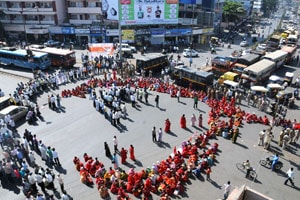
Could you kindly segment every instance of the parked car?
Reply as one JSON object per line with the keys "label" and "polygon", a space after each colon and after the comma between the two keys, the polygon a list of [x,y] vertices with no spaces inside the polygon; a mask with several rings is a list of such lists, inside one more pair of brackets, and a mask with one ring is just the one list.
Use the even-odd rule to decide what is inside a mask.
{"label": "parked car", "polygon": [[15,122],[25,117],[27,113],[28,109],[27,107],[23,106],[10,106],[0,111],[0,119],[5,119],[3,118],[7,115],[11,115],[10,116]]}
{"label": "parked car", "polygon": [[43,44],[48,47],[58,47],[62,44],[60,43],[62,42],[53,40],[49,40]]}
{"label": "parked car", "polygon": [[248,42],[244,40],[244,42],[243,40],[240,44],[241,47],[245,47],[249,46],[249,43]]}
{"label": "parked car", "polygon": [[198,57],[199,55],[199,54],[196,50],[190,49],[184,49],[183,52],[183,56],[186,57]]}

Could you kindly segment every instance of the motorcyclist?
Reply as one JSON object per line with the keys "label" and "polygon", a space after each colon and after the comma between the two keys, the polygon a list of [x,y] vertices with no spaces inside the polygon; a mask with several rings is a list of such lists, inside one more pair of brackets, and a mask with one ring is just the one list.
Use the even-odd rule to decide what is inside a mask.
{"label": "motorcyclist", "polygon": [[249,160],[245,160],[247,161],[243,162],[243,164],[246,170],[246,174],[245,178],[248,178],[251,170],[251,166]]}
{"label": "motorcyclist", "polygon": [[271,170],[274,171],[275,166],[278,162],[279,158],[278,154],[276,154],[272,157],[272,161]]}

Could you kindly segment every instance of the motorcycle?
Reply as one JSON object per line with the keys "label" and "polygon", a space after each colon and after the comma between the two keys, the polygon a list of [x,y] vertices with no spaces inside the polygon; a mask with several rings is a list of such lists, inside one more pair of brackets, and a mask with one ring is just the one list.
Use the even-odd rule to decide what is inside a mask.
{"label": "motorcycle", "polygon": [[[266,159],[262,160],[259,161],[259,164],[263,165],[261,166],[269,167],[271,168],[273,160],[272,159],[273,156],[269,156],[271,157],[267,157]],[[283,163],[281,161],[277,161],[277,162],[274,167],[275,170],[279,170],[283,167]]]}

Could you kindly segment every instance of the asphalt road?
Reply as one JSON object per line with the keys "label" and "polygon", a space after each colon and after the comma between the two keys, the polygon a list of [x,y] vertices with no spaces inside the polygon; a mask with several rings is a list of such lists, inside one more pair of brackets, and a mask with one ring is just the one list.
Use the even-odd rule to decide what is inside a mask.
{"label": "asphalt road", "polygon": [[[160,94],[160,109],[156,108],[154,104],[155,92],[151,92],[149,99],[150,105],[141,104],[137,110],[127,105],[129,116],[127,120],[121,120],[122,127],[118,129],[114,127],[100,114],[95,111],[90,100],[74,97],[62,99],[63,109],[59,112],[50,111],[47,106],[47,94],[40,95],[37,102],[42,106],[41,111],[44,121],[39,120],[36,125],[32,126],[22,122],[17,130],[21,136],[26,128],[31,131],[48,146],[55,147],[58,153],[63,167],[53,170],[62,173],[65,183],[66,191],[75,199],[81,199],[96,200],[100,198],[96,189],[88,187],[80,183],[79,175],[72,162],[74,155],[79,156],[81,160],[85,152],[103,162],[107,168],[113,164],[105,157],[103,142],[107,141],[112,151],[112,139],[115,134],[119,141],[119,146],[128,149],[130,144],[135,145],[136,158],[140,161],[136,163],[129,160],[129,166],[120,166],[127,171],[131,167],[135,167],[136,171],[150,166],[157,161],[164,159],[173,152],[174,145],[179,147],[183,141],[188,139],[195,130],[199,133],[203,131],[189,126],[187,130],[182,130],[179,125],[180,116],[185,113],[189,125],[191,115],[202,113],[204,117],[203,123],[207,128],[207,114],[209,110],[206,104],[200,103],[199,110],[193,110],[193,100],[181,98],[179,104],[175,98],[171,98],[166,94]],[[209,200],[221,198],[223,194],[222,187],[224,183],[230,180],[234,188],[245,184],[274,199],[287,200],[295,200],[299,198],[299,189],[300,185],[299,176],[299,144],[289,147],[289,151],[283,150],[276,145],[280,127],[276,127],[274,131],[274,141],[271,142],[273,152],[268,152],[257,146],[258,132],[267,127],[257,124],[246,124],[240,129],[241,135],[237,140],[237,144],[219,137],[209,143],[218,142],[220,151],[218,152],[216,166],[213,167],[211,176],[212,182],[208,182],[203,178],[192,180],[187,186],[186,194],[182,199],[202,199]],[[273,154],[275,152],[279,152],[281,161],[285,164],[281,172],[275,173],[266,168],[262,167],[258,164],[259,160]],[[170,118],[172,134],[163,134],[163,145],[154,144],[151,140],[151,130],[153,126],[164,128],[164,122],[166,118]],[[0,200],[21,200],[25,198],[19,189],[10,185],[4,185],[0,189]],[[243,174],[236,167],[236,163],[241,162],[248,159],[256,170],[258,177],[256,182],[245,179]],[[21,78],[0,74],[0,87],[7,93],[12,90]],[[285,178],[284,172],[292,166],[296,169],[295,188],[283,185]],[[297,109],[289,110],[287,118],[299,120],[299,101],[296,101]],[[254,108],[243,104],[242,109],[261,115],[265,115]],[[74,88],[78,83],[61,86],[59,91],[50,91],[58,94],[63,88]],[[205,62],[206,55],[198,60]],[[300,69],[292,68],[297,75]],[[45,165],[38,157],[38,164]],[[21,75],[31,77],[29,72]],[[156,195],[152,199],[159,199]],[[239,49],[238,45],[232,47]],[[117,197],[112,195],[112,200]]]}
{"label": "asphalt road", "polygon": [[[47,94],[42,95],[38,100],[45,121],[38,121],[36,125],[30,126],[25,123],[20,125],[18,131],[21,136],[26,128],[31,131],[48,146],[55,147],[59,154],[63,169],[53,169],[63,174],[66,190],[75,199],[86,199],[93,200],[99,199],[99,195],[96,189],[88,187],[80,183],[79,176],[72,162],[73,156],[78,156],[82,159],[83,153],[87,153],[103,162],[107,168],[113,164],[105,157],[103,144],[106,140],[112,150],[112,139],[115,134],[119,138],[119,146],[128,149],[130,144],[134,144],[136,151],[136,156],[139,161],[137,164],[130,161],[128,166],[120,166],[127,171],[131,167],[135,167],[136,171],[150,166],[155,162],[166,158],[173,150],[174,146],[179,147],[183,141],[188,139],[196,130],[199,134],[202,131],[191,127],[187,130],[182,130],[179,126],[180,115],[185,114],[189,123],[191,115],[201,113],[205,116],[203,121],[206,127],[208,108],[203,102],[199,104],[200,111],[192,109],[193,99],[182,99],[179,104],[175,98],[171,98],[166,94],[160,94],[160,110],[154,106],[154,100],[155,92],[151,92],[149,99],[150,105],[140,104],[141,108],[135,109],[127,105],[129,115],[128,120],[121,120],[122,128],[118,129],[114,127],[101,115],[95,111],[90,100],[74,97],[62,99],[63,109],[59,112],[50,111],[47,106]],[[267,127],[257,124],[246,124],[241,130],[241,136],[237,141],[236,145],[232,144],[230,140],[226,140],[220,137],[210,142],[219,142],[220,151],[217,156],[216,166],[212,168],[211,178],[213,182],[195,179],[187,187],[185,199],[217,199],[222,197],[222,185],[230,179],[234,188],[244,184],[275,199],[290,200],[298,199],[299,188],[293,188],[283,185],[285,171],[292,166],[299,171],[299,145],[291,146],[290,150],[293,154],[278,147],[276,143],[280,129],[276,128],[274,132],[275,137],[272,143],[273,149],[280,153],[284,166],[281,172],[277,173],[272,172],[268,169],[259,166],[259,160],[273,154],[257,146],[258,132]],[[170,118],[172,134],[164,134],[162,146],[151,142],[151,130],[153,126],[163,127],[165,118]],[[256,182],[245,179],[243,174],[236,168],[235,164],[249,159],[253,167],[257,169],[258,178]],[[20,200],[25,198],[16,188],[14,192],[10,190],[1,188],[1,199],[7,199]],[[242,105],[242,109],[264,115],[254,108]],[[288,117],[299,119],[299,114],[295,111],[289,111]],[[1,76],[1,80],[6,79],[11,84],[16,84],[17,78],[14,83],[10,76]],[[60,90],[64,88],[72,88],[80,83],[61,86]],[[298,172],[296,171],[295,185],[299,186]],[[38,163],[44,165],[39,158]],[[155,195],[153,199],[159,199]],[[50,91],[56,93],[60,91]],[[117,198],[112,195],[112,199]]]}

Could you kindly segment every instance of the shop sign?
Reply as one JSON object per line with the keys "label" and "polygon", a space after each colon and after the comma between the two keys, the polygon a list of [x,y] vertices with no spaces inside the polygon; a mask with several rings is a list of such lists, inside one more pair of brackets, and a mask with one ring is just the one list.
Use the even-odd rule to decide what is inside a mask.
{"label": "shop sign", "polygon": [[164,35],[166,31],[166,30],[162,28],[152,28],[151,31],[151,35]]}
{"label": "shop sign", "polygon": [[75,29],[75,34],[90,34],[90,29]]}
{"label": "shop sign", "polygon": [[119,34],[119,29],[107,29],[106,32],[106,36],[118,36]]}
{"label": "shop sign", "polygon": [[126,30],[122,30],[122,42],[127,43],[133,43],[135,39],[135,30],[132,30],[128,29]]}
{"label": "shop sign", "polygon": [[192,29],[168,29],[170,30],[166,30],[165,35],[168,36],[182,36],[191,35],[192,31]]}
{"label": "shop sign", "polygon": [[151,35],[151,31],[148,29],[137,29],[139,30],[135,30],[135,35]]}
{"label": "shop sign", "polygon": [[62,30],[62,34],[66,34],[67,35],[71,34],[75,34],[75,30],[74,27],[62,27],[61,30]]}
{"label": "shop sign", "polygon": [[48,27],[49,33],[52,34],[62,34],[62,30],[61,27]]}

